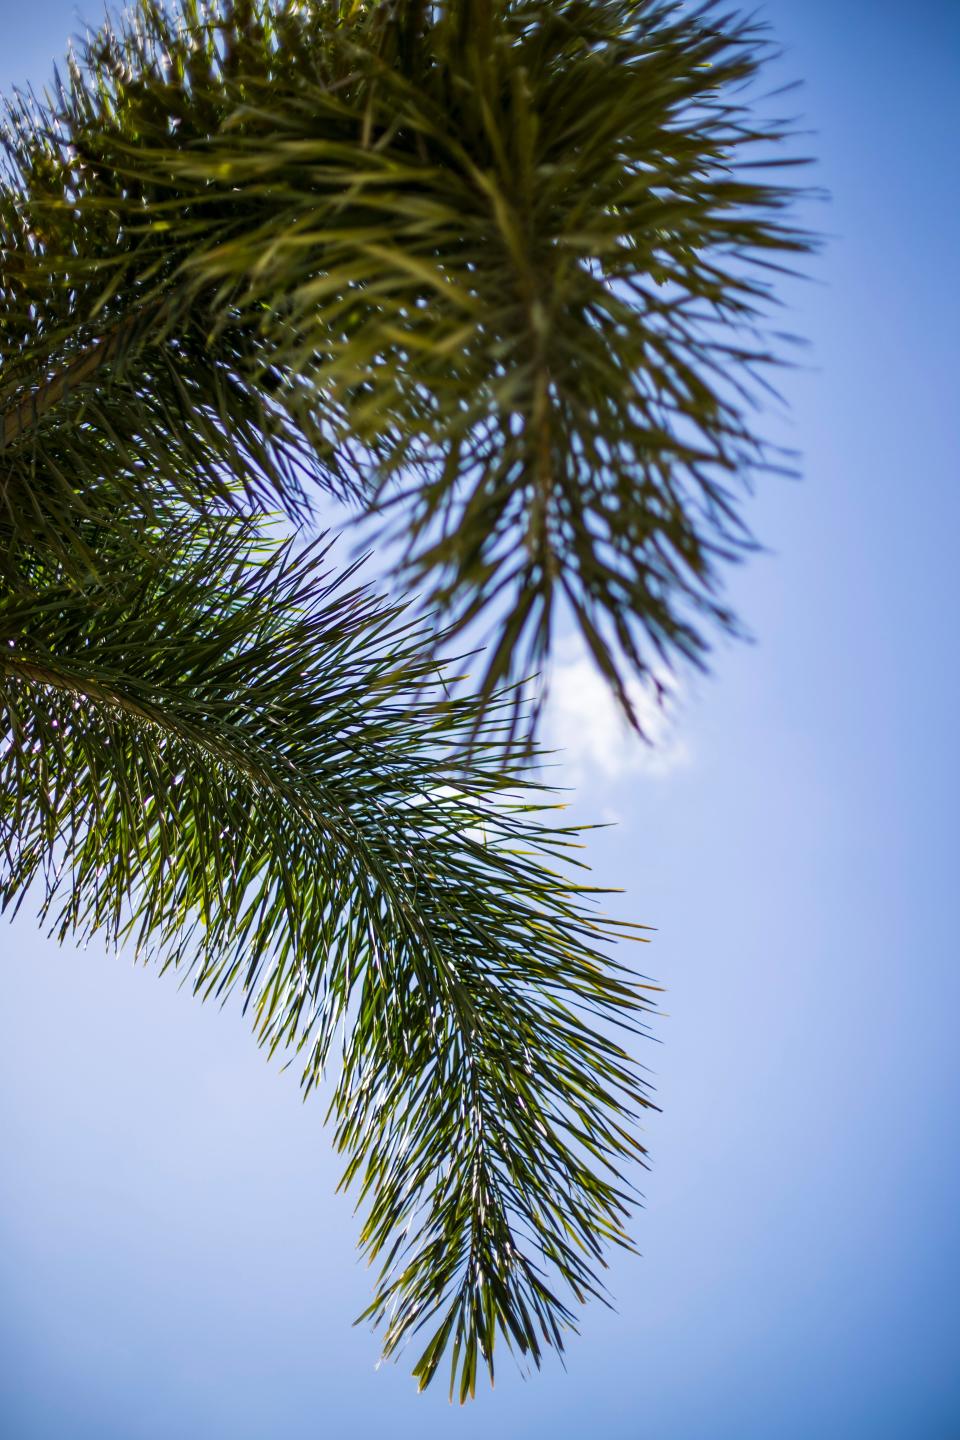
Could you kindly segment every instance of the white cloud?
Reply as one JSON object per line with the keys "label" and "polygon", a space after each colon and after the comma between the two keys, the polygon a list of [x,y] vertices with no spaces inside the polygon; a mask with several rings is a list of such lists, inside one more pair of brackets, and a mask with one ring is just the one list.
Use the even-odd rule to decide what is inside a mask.
{"label": "white cloud", "polygon": [[563,653],[553,667],[544,722],[544,737],[549,747],[564,752],[554,758],[564,766],[564,779],[576,784],[588,777],[612,781],[631,775],[661,778],[690,763],[690,750],[678,731],[681,696],[674,678],[659,672],[656,677],[666,692],[661,702],[652,683],[633,681],[627,689],[647,740],[637,737],[623,718],[606,682],[589,657],[580,648]]}

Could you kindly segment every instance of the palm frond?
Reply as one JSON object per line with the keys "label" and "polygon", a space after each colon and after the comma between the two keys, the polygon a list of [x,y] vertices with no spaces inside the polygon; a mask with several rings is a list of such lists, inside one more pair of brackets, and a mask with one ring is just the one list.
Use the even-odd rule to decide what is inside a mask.
{"label": "palm frond", "polygon": [[[473,1393],[478,1362],[492,1370],[497,1336],[539,1365],[545,1347],[561,1348],[576,1302],[600,1291],[597,1269],[608,1244],[629,1245],[630,1165],[643,1155],[632,1125],[649,1098],[637,1064],[612,1027],[639,1028],[651,999],[639,977],[609,956],[610,942],[639,933],[596,912],[597,891],[574,871],[576,832],[556,822],[553,798],[526,768],[503,769],[499,731],[509,715],[510,696],[481,711],[475,700],[451,699],[418,623],[329,567],[323,548],[267,543],[250,524],[231,519],[154,533],[154,559],[126,573],[107,557],[108,581],[79,582],[69,568],[39,563],[0,599],[0,891],[4,908],[41,886],[44,912],[59,937],[105,935],[188,975],[201,998],[241,991],[262,1045],[298,1054],[307,1091],[331,1065],[337,1072],[331,1105],[336,1140],[366,1213],[360,1242],[381,1267],[369,1316],[385,1323],[387,1354],[428,1323],[433,1326],[415,1372],[426,1385],[447,1351],[460,1398]],[[464,740],[480,734],[466,765]]]}
{"label": "palm frond", "polygon": [[[103,370],[122,369],[139,397],[138,443],[166,453],[161,408],[215,424],[223,454],[220,471],[249,486],[248,439],[256,429],[302,459],[288,474],[273,464],[272,488],[296,508],[315,481],[374,514],[401,544],[404,576],[456,627],[493,626],[483,693],[545,660],[559,611],[568,610],[628,714],[627,676],[682,657],[701,664],[715,629],[737,627],[719,592],[722,564],[751,546],[738,495],[744,482],[777,459],[756,435],[753,413],[779,349],[764,331],[778,266],[793,264],[813,243],[790,219],[789,123],[759,118],[747,98],[770,47],[761,28],[709,4],[690,11],[662,0],[449,0],[446,4],[351,5],[295,0],[189,1],[173,11],[145,0],[120,27],[95,34],[50,102],[15,104],[6,125],[12,168],[0,215],[0,246],[16,259],[0,304],[0,376],[12,403],[5,416],[6,462],[19,468],[31,406],[40,411],[56,376],[116,326],[126,327],[123,367],[101,352]],[[191,377],[186,393],[162,377],[163,406],[145,402],[165,365]],[[215,420],[235,410],[247,427],[241,441]],[[132,336],[135,317],[156,306],[156,322]]]}

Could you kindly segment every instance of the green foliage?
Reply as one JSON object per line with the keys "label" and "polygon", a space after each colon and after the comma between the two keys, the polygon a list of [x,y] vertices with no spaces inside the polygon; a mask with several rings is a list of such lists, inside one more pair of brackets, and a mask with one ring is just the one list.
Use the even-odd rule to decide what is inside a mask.
{"label": "green foliage", "polygon": [[[171,518],[160,533],[141,533],[146,559],[126,573],[108,537],[101,542],[108,581],[78,584],[59,566],[33,564],[0,603],[0,849],[4,908],[39,882],[57,934],[129,940],[143,957],[188,970],[203,999],[241,988],[264,1046],[295,1048],[308,1092],[320,1077],[343,1031],[331,1109],[336,1140],[367,1209],[360,1243],[381,1264],[370,1315],[387,1322],[386,1353],[431,1320],[438,1327],[414,1372],[425,1385],[452,1342],[451,1384],[472,1395],[479,1354],[491,1370],[497,1331],[536,1363],[573,1320],[568,1300],[598,1292],[594,1269],[604,1243],[628,1245],[626,1164],[643,1153],[628,1127],[648,1098],[636,1063],[605,1022],[635,1030],[650,1002],[636,975],[607,958],[609,941],[638,934],[597,914],[594,888],[570,875],[575,832],[556,823],[545,787],[500,761],[503,706],[452,698],[425,645],[422,627],[325,569],[323,549],[266,544],[246,523],[177,524]],[[465,740],[479,736],[465,765]]]}
{"label": "green foliage", "polygon": [[121,329],[114,362],[140,396],[137,442],[167,467],[169,414],[217,428],[217,471],[251,487],[250,449],[284,505],[299,509],[307,476],[355,504],[402,540],[403,574],[457,626],[493,623],[483,693],[546,659],[557,609],[566,606],[627,712],[626,677],[658,660],[703,659],[712,625],[736,626],[718,595],[717,562],[750,544],[734,490],[769,458],[747,420],[774,350],[758,329],[776,267],[811,244],[785,215],[795,191],[763,168],[781,165],[785,124],[757,120],[740,97],[767,48],[758,27],[707,6],[695,11],[661,0],[458,0],[443,4],[244,0],[170,10],[143,0],[129,20],[92,37],[49,103],[15,105],[7,128],[14,173],[0,216],[0,247],[15,258],[0,313],[5,389],[23,408],[6,414],[10,442],[56,366]]}
{"label": "green foliage", "polygon": [[[757,30],[726,15],[653,0],[398,0],[393,4],[300,0],[186,0],[175,10],[145,0],[120,24],[90,35],[47,97],[13,96],[3,131],[8,164],[0,201],[0,902],[15,909],[32,889],[59,937],[101,935],[188,975],[201,998],[240,991],[264,1047],[297,1055],[306,1091],[334,1069],[331,1121],[364,1214],[361,1243],[378,1267],[369,1318],[384,1325],[386,1354],[419,1333],[421,1386],[450,1354],[451,1389],[465,1399],[499,1338],[536,1364],[575,1322],[573,1304],[598,1294],[606,1247],[627,1245],[638,1112],[650,1102],[632,1050],[652,989],[610,953],[639,930],[603,918],[538,761],[517,675],[548,657],[556,608],[567,606],[627,711],[626,680],[658,659],[702,659],[710,626],[736,623],[717,597],[717,561],[749,544],[731,487],[768,459],[745,418],[771,350],[756,328],[769,297],[764,270],[810,243],[783,218],[792,190],[751,169],[784,127],[757,123],[736,97],[763,54]],[[379,600],[349,571],[335,579],[322,546],[272,538],[263,514],[274,506],[299,528],[319,487],[402,542],[402,575],[424,593],[428,616]],[[476,621],[493,630],[478,693],[464,695],[445,655]]]}

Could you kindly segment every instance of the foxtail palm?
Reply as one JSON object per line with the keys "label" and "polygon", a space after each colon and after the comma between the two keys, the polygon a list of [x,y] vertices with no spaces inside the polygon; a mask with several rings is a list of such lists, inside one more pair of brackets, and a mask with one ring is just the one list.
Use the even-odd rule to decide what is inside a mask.
{"label": "foxtail palm", "polygon": [[[0,192],[0,687],[2,900],[17,906],[33,885],[59,936],[101,934],[190,973],[201,997],[241,988],[262,1044],[296,1051],[309,1090],[338,1052],[330,1116],[365,1209],[361,1243],[381,1263],[369,1316],[385,1323],[388,1354],[419,1330],[427,1336],[415,1373],[426,1385],[449,1348],[452,1382],[464,1399],[499,1335],[536,1363],[575,1321],[572,1303],[602,1292],[596,1272],[608,1244],[626,1245],[637,1112],[650,1103],[629,1037],[642,1029],[650,991],[608,948],[637,929],[602,919],[537,767],[536,725],[517,680],[548,658],[556,615],[566,607],[628,716],[630,679],[662,661],[703,660],[711,625],[736,626],[717,593],[717,561],[750,545],[731,486],[772,460],[747,418],[774,351],[759,330],[771,269],[810,243],[785,217],[792,189],[755,171],[785,127],[757,122],[734,94],[757,70],[763,42],[747,23],[654,0],[342,0],[185,0],[176,11],[145,0],[120,24],[90,35],[46,98],[14,96],[5,121],[8,172]],[[334,576],[326,548],[270,531],[270,507],[301,528],[319,491],[400,543],[399,578],[422,591],[423,609],[379,600],[350,570]],[[448,655],[485,624],[489,638],[480,683],[466,692]]]}

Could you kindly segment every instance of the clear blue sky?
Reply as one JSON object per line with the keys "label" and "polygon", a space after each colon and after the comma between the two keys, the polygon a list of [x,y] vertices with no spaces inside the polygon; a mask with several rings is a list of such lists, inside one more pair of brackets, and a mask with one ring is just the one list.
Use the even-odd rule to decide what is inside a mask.
{"label": "clear blue sky", "polygon": [[[449,1407],[442,1387],[419,1399],[404,1366],[375,1369],[376,1339],[349,1325],[368,1289],[316,1103],[301,1105],[294,1077],[264,1063],[238,1014],[199,1006],[172,982],[97,951],[57,950],[25,916],[0,933],[4,1022],[0,1059],[0,1433],[15,1440],[251,1440],[349,1435],[637,1440],[949,1440],[960,1435],[957,1101],[957,713],[957,466],[960,5],[946,0],[768,0],[763,12],[788,50],[781,74],[806,81],[799,99],[832,201],[812,218],[834,235],[810,285],[791,287],[789,324],[812,340],[811,369],[788,377],[790,439],[804,451],[804,483],[766,482],[749,513],[770,552],[736,575],[732,592],[758,643],[722,651],[711,679],[690,693],[658,767],[584,743],[576,722],[577,684],[561,680],[555,726],[573,737],[580,812],[621,817],[593,846],[599,877],[626,887],[622,911],[658,927],[644,964],[670,992],[649,1055],[664,1112],[648,1126],[654,1162],[636,1229],[644,1258],[614,1264],[617,1314],[591,1308],[568,1360],[523,1383],[504,1362],[496,1390],[463,1412]],[[3,15],[0,87],[44,77],[78,18],[73,0],[8,4]]]}

